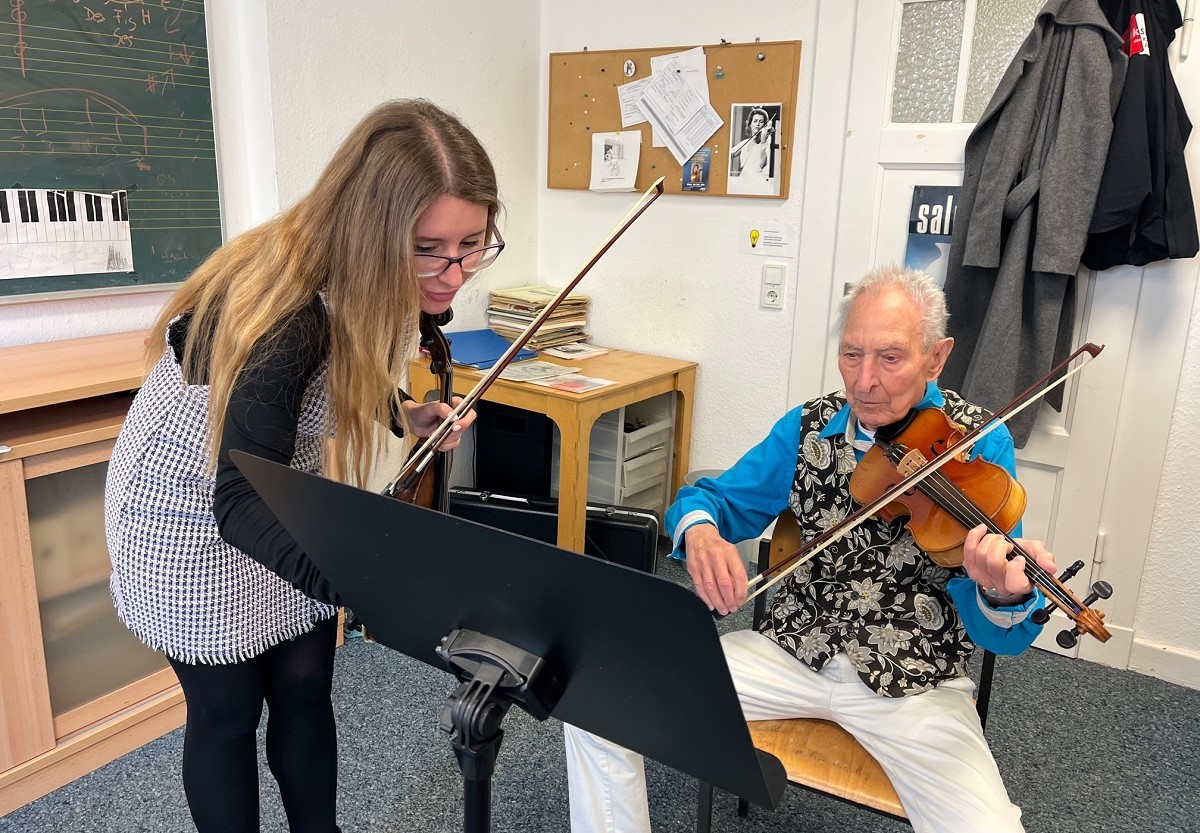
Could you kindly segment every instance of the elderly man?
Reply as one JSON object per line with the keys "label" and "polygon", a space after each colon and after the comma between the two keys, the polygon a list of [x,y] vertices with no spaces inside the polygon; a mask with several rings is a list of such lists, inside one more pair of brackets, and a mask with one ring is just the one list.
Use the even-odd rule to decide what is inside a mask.
{"label": "elderly man", "polygon": [[[779,585],[764,632],[740,631],[723,636],[722,645],[747,720],[817,717],[836,721],[856,737],[887,771],[916,831],[1021,831],[1020,810],[1010,802],[973,707],[973,684],[964,669],[975,644],[1006,655],[1024,651],[1040,629],[1028,616],[1044,601],[1025,576],[1022,556],[1008,560],[1009,542],[978,527],[966,536],[963,569],[942,569],[922,553],[902,524],[871,519],[845,538],[841,547],[824,551]],[[745,601],[748,580],[733,542],[755,537],[785,508],[794,512],[807,541],[854,511],[848,485],[857,460],[871,447],[875,429],[901,420],[911,409],[940,408],[955,422],[973,428],[988,414],[935,383],[954,342],[945,336],[947,313],[941,289],[924,273],[888,268],[873,272],[853,287],[841,307],[839,359],[845,390],[809,401],[787,413],[764,439],[721,476],[681,490],[665,519],[699,594],[709,607],[725,614]],[[572,831],[650,831],[641,757],[569,725],[566,736]],[[1015,471],[1012,439],[1002,426],[977,442],[971,453]],[[1023,541],[1021,547],[1052,573],[1055,561],[1040,542]]]}

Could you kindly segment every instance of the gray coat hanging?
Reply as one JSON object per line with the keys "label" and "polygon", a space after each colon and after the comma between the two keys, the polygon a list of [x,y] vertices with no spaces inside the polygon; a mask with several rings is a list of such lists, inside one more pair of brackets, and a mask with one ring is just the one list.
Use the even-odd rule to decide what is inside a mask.
{"label": "gray coat hanging", "polygon": [[[939,383],[988,408],[999,408],[1069,353],[1075,306],[1075,282],[1112,130],[1112,115],[1121,91],[1126,62],[1120,41],[1094,0],[1048,0],[966,143],[963,188],[950,251],[945,289],[951,315],[949,333],[957,340]],[[1031,407],[1007,423],[1019,448],[1027,442],[1036,414]]]}

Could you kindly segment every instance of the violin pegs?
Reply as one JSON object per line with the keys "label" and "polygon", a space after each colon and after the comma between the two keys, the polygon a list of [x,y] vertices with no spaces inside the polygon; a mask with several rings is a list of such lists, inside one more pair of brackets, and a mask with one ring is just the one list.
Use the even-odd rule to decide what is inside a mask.
{"label": "violin pegs", "polygon": [[1106,599],[1110,598],[1113,592],[1112,586],[1108,582],[1100,580],[1094,583],[1091,588],[1092,592],[1087,597],[1084,602],[1084,606],[1089,606],[1099,599]]}
{"label": "violin pegs", "polygon": [[1078,641],[1077,637],[1080,632],[1076,629],[1070,629],[1059,632],[1056,637],[1056,641],[1059,646],[1065,649],[1069,649],[1075,647]]}
{"label": "violin pegs", "polygon": [[1077,560],[1063,571],[1057,578],[1060,582],[1065,583],[1075,576],[1085,565],[1084,561],[1080,560]]}
{"label": "violin pegs", "polygon": [[1050,620],[1050,612],[1048,608],[1044,607],[1039,607],[1030,614],[1031,620],[1036,624],[1043,625]]}

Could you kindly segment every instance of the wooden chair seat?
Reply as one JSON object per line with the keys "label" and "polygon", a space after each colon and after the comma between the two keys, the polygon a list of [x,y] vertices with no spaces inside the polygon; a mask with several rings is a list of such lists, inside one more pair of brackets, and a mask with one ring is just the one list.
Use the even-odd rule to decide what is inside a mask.
{"label": "wooden chair seat", "polygon": [[748,727],[755,747],[776,756],[784,766],[789,783],[820,791],[898,818],[908,818],[893,786],[880,765],[851,734],[837,724],[823,719],[785,719],[780,720],[748,721]]}

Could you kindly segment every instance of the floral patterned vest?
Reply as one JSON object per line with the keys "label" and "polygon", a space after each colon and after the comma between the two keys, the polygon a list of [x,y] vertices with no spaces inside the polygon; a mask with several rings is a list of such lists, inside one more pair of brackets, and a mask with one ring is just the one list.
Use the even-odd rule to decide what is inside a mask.
{"label": "floral patterned vest", "polygon": [[[964,675],[972,646],[946,588],[948,580],[963,571],[941,568],[923,554],[901,522],[891,524],[873,517],[799,568],[783,582],[774,599],[764,633],[817,671],[836,653],[845,652],[865,684],[883,696],[898,697],[930,689],[942,681]],[[849,481],[856,464],[855,451],[842,434],[822,439],[820,432],[847,402],[843,392],[806,402],[801,416],[801,443],[789,502],[807,542],[835,525],[858,507],[849,494]],[[952,420],[969,428],[987,419],[988,413],[944,389],[944,410]]]}

